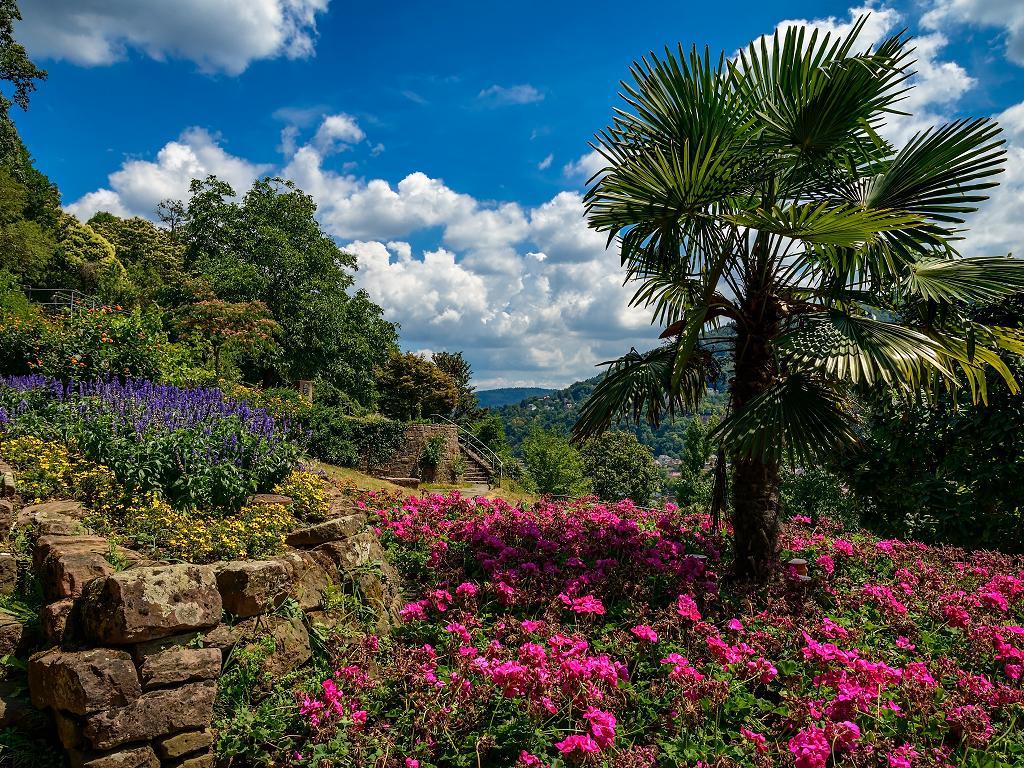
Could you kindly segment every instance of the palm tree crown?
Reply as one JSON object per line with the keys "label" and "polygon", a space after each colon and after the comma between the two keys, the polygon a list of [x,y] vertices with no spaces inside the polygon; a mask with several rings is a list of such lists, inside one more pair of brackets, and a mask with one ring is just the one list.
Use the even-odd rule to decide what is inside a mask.
{"label": "palm tree crown", "polygon": [[[777,555],[779,462],[808,462],[857,440],[848,392],[851,385],[892,387],[910,396],[966,385],[975,400],[986,400],[986,373],[993,368],[1016,391],[1018,387],[1000,354],[1024,354],[1024,336],[1011,329],[971,323],[969,306],[1024,290],[1024,263],[1007,256],[963,258],[956,249],[966,217],[995,185],[1004,157],[998,126],[987,119],[962,120],[918,134],[899,150],[879,133],[906,94],[912,65],[910,39],[901,33],[859,53],[855,48],[866,18],[860,19],[848,35],[836,37],[796,28],[753,43],[733,59],[680,50],[634,64],[624,95],[625,105],[594,142],[607,164],[592,180],[585,201],[589,224],[619,244],[627,281],[637,287],[632,303],[651,309],[654,322],[667,327],[664,346],[616,359],[586,405],[574,430],[578,439],[600,432],[622,414],[656,423],[679,410],[695,408],[716,372],[714,351],[727,343],[734,363],[729,414],[717,431],[731,464],[736,567],[742,576],[767,578]],[[725,340],[706,331],[731,322],[736,332]]]}

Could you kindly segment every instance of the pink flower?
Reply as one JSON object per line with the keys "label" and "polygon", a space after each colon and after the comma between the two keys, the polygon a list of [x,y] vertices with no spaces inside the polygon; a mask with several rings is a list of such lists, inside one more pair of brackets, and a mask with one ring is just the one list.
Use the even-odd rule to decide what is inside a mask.
{"label": "pink flower", "polygon": [[351,718],[353,722],[359,725],[362,725],[366,723],[368,714],[365,710],[356,710],[351,713]]}
{"label": "pink flower", "polygon": [[830,575],[834,573],[835,569],[834,559],[828,555],[821,555],[815,561],[817,565]]}
{"label": "pink flower", "polygon": [[762,753],[768,750],[766,737],[762,734],[750,730],[744,727],[741,727],[740,732],[743,737],[754,744],[757,752]]}
{"label": "pink flower", "polygon": [[519,765],[525,768],[544,768],[545,765],[541,759],[522,749],[519,756]]}
{"label": "pink flower", "polygon": [[605,608],[599,599],[592,595],[586,595],[572,601],[571,606],[572,611],[579,614],[594,614],[601,615],[605,614]]}
{"label": "pink flower", "polygon": [[794,515],[791,519],[793,523],[806,524],[811,524],[812,522],[811,517],[804,515]]}
{"label": "pink flower", "polygon": [[837,749],[846,752],[851,751],[861,736],[860,728],[854,723],[850,721],[843,721],[831,724],[829,729],[831,741],[835,744]]}
{"label": "pink flower", "polygon": [[545,622],[541,621],[529,620],[522,620],[521,625],[524,630],[529,633],[533,633],[537,632],[545,626]]}
{"label": "pink flower", "polygon": [[582,716],[590,723],[592,736],[600,747],[607,748],[613,744],[615,736],[616,719],[613,714],[590,706]]}
{"label": "pink flower", "polygon": [[726,626],[729,630],[741,632],[745,629],[743,624],[740,620],[736,618],[732,618],[727,622]]}
{"label": "pink flower", "polygon": [[811,725],[796,734],[789,742],[789,750],[795,755],[795,768],[824,768],[831,753],[831,747],[824,730],[817,726]]}
{"label": "pink flower", "polygon": [[1020,680],[1024,674],[1024,667],[1020,664],[1006,664],[1004,667],[1004,671],[1007,676],[1008,677],[1013,680]]}
{"label": "pink flower", "polygon": [[695,601],[688,595],[684,594],[680,594],[677,599],[677,613],[684,618],[694,621],[698,621],[702,618]]}
{"label": "pink flower", "polygon": [[833,542],[833,548],[835,551],[847,556],[852,556],[854,552],[854,547],[852,543],[848,541],[840,539],[838,539]]}
{"label": "pink flower", "polygon": [[589,735],[572,735],[560,742],[553,744],[561,753],[566,754],[576,750],[586,753],[594,753],[599,752],[601,748],[599,744],[592,739]]}
{"label": "pink flower", "polygon": [[426,601],[417,601],[408,604],[401,609],[399,613],[400,617],[406,622],[426,620],[427,616],[425,608],[429,603]]}
{"label": "pink flower", "polygon": [[415,759],[407,757],[404,762],[405,764],[405,768],[420,768],[420,762]]}
{"label": "pink flower", "polygon": [[916,649],[916,646],[905,636],[897,636],[896,644],[898,648],[905,650],[912,651]]}
{"label": "pink flower", "polygon": [[658,635],[649,625],[636,625],[629,631],[639,639],[653,643],[658,642]]}
{"label": "pink flower", "polygon": [[912,768],[912,760],[920,755],[911,745],[903,745],[887,755],[888,764],[889,768]]}
{"label": "pink flower", "polygon": [[469,598],[477,595],[479,591],[479,587],[471,582],[463,582],[456,589],[456,595]]}

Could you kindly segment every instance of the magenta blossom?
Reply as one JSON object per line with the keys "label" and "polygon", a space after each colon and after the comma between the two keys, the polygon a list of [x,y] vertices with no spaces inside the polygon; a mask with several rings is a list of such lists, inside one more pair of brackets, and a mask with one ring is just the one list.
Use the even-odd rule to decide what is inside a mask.
{"label": "magenta blossom", "polygon": [[658,635],[649,625],[638,625],[631,628],[630,632],[639,639],[653,643],[658,642]]}
{"label": "magenta blossom", "polygon": [[680,594],[677,599],[677,613],[684,618],[694,621],[698,621],[702,618],[695,601],[688,595],[684,594]]}

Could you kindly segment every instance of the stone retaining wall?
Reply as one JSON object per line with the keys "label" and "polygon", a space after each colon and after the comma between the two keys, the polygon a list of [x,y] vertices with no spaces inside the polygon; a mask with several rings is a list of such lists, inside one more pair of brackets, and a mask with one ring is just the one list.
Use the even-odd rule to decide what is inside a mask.
{"label": "stone retaining wall", "polygon": [[441,460],[432,477],[423,477],[424,481],[433,481],[436,477],[446,481],[450,479],[452,462],[460,452],[458,430],[454,425],[444,424],[423,424],[406,426],[403,445],[383,468],[373,473],[380,477],[389,478],[406,478],[421,477],[419,462],[427,441],[436,434],[445,435],[445,443]]}
{"label": "stone retaining wall", "polygon": [[[72,768],[208,767],[213,765],[213,705],[224,659],[233,647],[272,637],[274,650],[265,661],[268,672],[279,676],[311,659],[308,625],[334,623],[336,618],[322,608],[324,593],[341,588],[355,593],[374,610],[376,631],[385,632],[399,619],[399,575],[387,562],[364,512],[337,498],[329,520],[291,533],[286,553],[274,558],[200,565],[146,561],[139,553],[115,547],[83,526],[86,511],[76,502],[58,501],[20,507],[12,503],[0,509],[15,537],[28,537],[33,543],[32,567],[48,602],[41,616],[47,649],[33,654],[27,663],[31,704],[52,714],[56,734],[69,756]],[[27,644],[21,623],[0,619],[0,652],[23,652],[28,644],[39,646],[39,637]],[[19,578],[16,557],[0,552],[0,590],[13,589]],[[6,709],[18,708],[0,696],[0,726]],[[281,609],[289,598],[301,611]]]}

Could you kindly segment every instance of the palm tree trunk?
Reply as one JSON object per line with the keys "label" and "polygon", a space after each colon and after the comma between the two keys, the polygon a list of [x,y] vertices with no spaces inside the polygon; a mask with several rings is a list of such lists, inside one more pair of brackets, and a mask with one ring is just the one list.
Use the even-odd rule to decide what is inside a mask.
{"label": "palm tree trunk", "polygon": [[[778,463],[733,456],[732,486],[735,569],[738,578],[763,582],[770,579],[777,566],[779,551],[779,513],[780,479]],[[777,320],[764,302],[758,302],[757,312],[750,313],[751,322],[741,324],[738,332],[735,361],[735,374],[731,385],[732,407],[737,411],[776,382],[776,367],[767,341],[775,335]]]}

